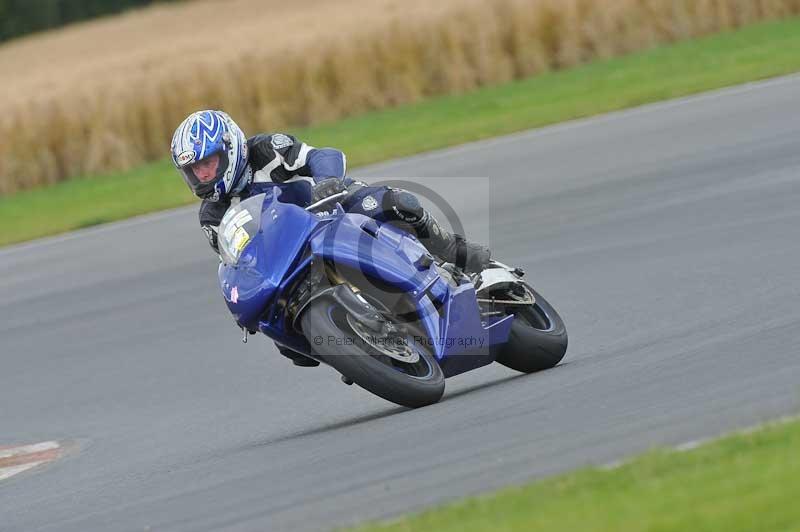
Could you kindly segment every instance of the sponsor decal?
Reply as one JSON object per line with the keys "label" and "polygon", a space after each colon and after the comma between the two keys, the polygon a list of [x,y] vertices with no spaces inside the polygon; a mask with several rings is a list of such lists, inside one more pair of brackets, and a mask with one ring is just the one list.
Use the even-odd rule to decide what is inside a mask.
{"label": "sponsor decal", "polygon": [[233,222],[239,225],[243,225],[253,220],[253,218],[250,212],[246,210],[242,210],[233,218]]}
{"label": "sponsor decal", "polygon": [[271,144],[274,150],[279,150],[293,145],[294,143],[292,139],[288,136],[284,134],[279,133],[272,136],[271,140]]}
{"label": "sponsor decal", "polygon": [[184,151],[177,156],[177,162],[180,166],[184,166],[191,163],[195,160],[195,152],[192,150]]}
{"label": "sponsor decal", "polygon": [[250,240],[251,238],[248,232],[242,227],[235,230],[231,243],[236,252],[241,252]]}
{"label": "sponsor decal", "polygon": [[379,205],[373,196],[369,195],[362,200],[362,208],[366,211],[370,211],[376,209]]}
{"label": "sponsor decal", "polygon": [[225,225],[224,230],[223,238],[230,243],[230,247],[237,252],[241,252],[251,239],[251,235],[247,231],[244,226],[249,222],[253,220],[252,216],[249,211],[243,210],[237,212],[234,210],[229,210],[223,218],[221,225]]}
{"label": "sponsor decal", "polygon": [[[237,228],[243,227],[244,225],[253,220],[252,216],[249,211],[245,210],[240,210],[236,212],[232,210],[228,212],[233,216],[228,216],[228,214],[223,218],[222,223],[225,223]],[[227,231],[232,231],[231,229],[227,229]]]}
{"label": "sponsor decal", "polygon": [[239,297],[238,287],[234,286],[231,291],[230,300],[234,304],[238,303]]}

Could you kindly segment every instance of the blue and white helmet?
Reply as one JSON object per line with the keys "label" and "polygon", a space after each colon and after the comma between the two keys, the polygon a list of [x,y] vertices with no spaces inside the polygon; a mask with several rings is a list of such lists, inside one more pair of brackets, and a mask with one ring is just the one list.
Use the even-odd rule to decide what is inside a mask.
{"label": "blue and white helmet", "polygon": [[245,176],[247,168],[248,150],[245,135],[235,122],[225,112],[213,110],[204,110],[193,113],[187,117],[175,131],[171,145],[171,155],[175,165],[194,194],[202,198],[218,200],[241,191],[247,183]]}

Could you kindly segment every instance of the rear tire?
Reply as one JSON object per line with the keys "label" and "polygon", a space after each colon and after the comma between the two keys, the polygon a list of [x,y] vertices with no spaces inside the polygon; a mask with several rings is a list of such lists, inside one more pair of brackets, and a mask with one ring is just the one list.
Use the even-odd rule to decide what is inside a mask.
{"label": "rear tire", "polygon": [[[302,329],[315,355],[340,372],[343,376],[366,390],[387,400],[406,407],[417,408],[438,402],[443,395],[445,386],[444,375],[435,358],[427,349],[412,342],[407,343],[419,354],[419,360],[413,364],[407,364],[382,354],[359,337],[348,322],[346,311],[336,302],[327,298],[322,298],[310,304],[301,317]],[[332,346],[330,338],[342,339]]]}
{"label": "rear tire", "polygon": [[568,339],[566,329],[562,319],[552,306],[539,294],[531,288],[527,287],[533,294],[536,302],[532,306],[524,307],[517,311],[510,333],[508,342],[500,347],[495,360],[501,364],[518,371],[526,373],[531,373],[551,368],[558,364],[564,357],[568,346]]}

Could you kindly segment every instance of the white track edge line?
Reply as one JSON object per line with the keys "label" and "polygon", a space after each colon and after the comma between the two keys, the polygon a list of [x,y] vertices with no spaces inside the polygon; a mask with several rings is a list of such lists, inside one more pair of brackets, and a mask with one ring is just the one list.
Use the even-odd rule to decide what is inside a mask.
{"label": "white track edge line", "polygon": [[[796,415],[790,415],[781,417],[751,426],[726,432],[715,436],[700,438],[688,441],[675,445],[666,447],[667,450],[671,450],[675,452],[687,452],[728,437],[746,435],[751,434],[763,429],[783,425],[800,420],[800,414]],[[599,465],[598,468],[604,470],[611,470],[619,468],[636,459],[641,453],[637,455],[613,461]]]}

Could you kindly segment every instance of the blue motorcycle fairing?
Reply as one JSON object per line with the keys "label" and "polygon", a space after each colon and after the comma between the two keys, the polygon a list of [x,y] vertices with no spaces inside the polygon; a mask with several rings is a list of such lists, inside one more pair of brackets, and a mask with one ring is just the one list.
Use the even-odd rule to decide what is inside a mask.
{"label": "blue motorcycle fairing", "polygon": [[314,255],[332,261],[338,265],[346,266],[362,272],[367,276],[397,287],[413,296],[420,297],[425,288],[440,277],[433,266],[415,267],[413,263],[417,261],[428,252],[416,239],[387,224],[378,227],[373,219],[359,214],[350,214],[339,217],[313,236],[310,241],[311,250]]}
{"label": "blue motorcycle fairing", "polygon": [[490,348],[497,344],[506,342],[514,319],[513,315],[489,318],[483,322],[480,315],[480,309],[477,303],[475,289],[471,283],[466,283],[455,288],[446,304],[445,315],[449,318],[443,322],[444,329],[438,342],[441,349],[440,365],[447,378],[494,362],[496,353]]}
{"label": "blue motorcycle fairing", "polygon": [[308,237],[323,221],[295,205],[278,201],[277,194],[267,194],[262,205],[261,224],[259,231],[244,248],[236,264],[221,264],[218,271],[219,282],[228,307],[239,325],[250,330],[257,330],[260,317],[274,297],[277,289],[285,279],[305,247]]}
{"label": "blue motorcycle fairing", "polygon": [[[452,286],[439,275],[436,266],[424,259],[429,256],[426,249],[412,236],[389,224],[380,225],[371,218],[356,214],[345,214],[339,206],[333,215],[322,217],[316,216],[295,205],[278,201],[278,188],[263,198],[259,232],[245,245],[237,264],[222,264],[219,269],[219,281],[228,306],[240,325],[250,330],[259,329],[273,339],[302,353],[309,353],[310,346],[304,336],[285,328],[283,306],[275,303],[287,298],[295,277],[315,259],[320,258],[354,269],[406,292],[413,299],[428,339],[421,339],[434,354],[448,377],[491,363],[494,359],[492,345],[506,342],[514,316],[492,317],[482,320],[473,285],[463,280],[459,286]],[[308,245],[312,256],[301,257]]]}
{"label": "blue motorcycle fairing", "polygon": [[[414,266],[428,252],[421,243],[410,235],[388,224],[379,226],[370,218],[354,213],[338,219],[313,236],[311,242],[312,253],[339,264],[360,270],[367,276],[400,288],[414,299],[418,314],[429,337],[426,342],[440,361],[448,356],[479,352],[488,354],[483,364],[475,357],[461,361],[463,366],[472,366],[452,374],[493,362],[493,357],[488,355],[490,345],[506,341],[514,316],[481,322],[475,292],[471,282],[454,288],[439,276],[435,266]],[[446,305],[443,317],[438,313],[434,301]]]}

